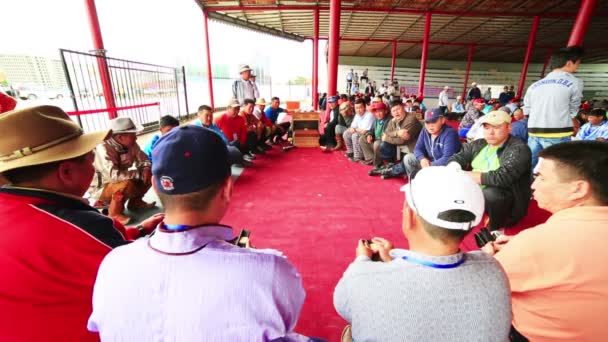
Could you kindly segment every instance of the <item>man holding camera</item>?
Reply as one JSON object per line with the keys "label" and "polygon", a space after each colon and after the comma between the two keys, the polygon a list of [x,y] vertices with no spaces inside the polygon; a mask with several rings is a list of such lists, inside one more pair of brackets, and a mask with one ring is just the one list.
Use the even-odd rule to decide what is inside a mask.
{"label": "man holding camera", "polygon": [[153,186],[165,209],[165,218],[152,236],[115,250],[106,257],[100,267],[93,294],[93,311],[88,323],[89,330],[98,331],[102,340],[127,340],[132,341],[172,340],[188,341],[203,340],[214,341],[264,340],[303,341],[308,339],[293,333],[305,296],[301,276],[280,252],[273,250],[257,250],[233,245],[234,235],[232,228],[219,223],[228,209],[233,188],[227,149],[220,136],[210,130],[195,126],[185,126],[175,129],[159,140],[155,150],[155,162],[153,166]]}
{"label": "man holding camera", "polygon": [[539,206],[553,214],[545,223],[524,231],[513,237],[501,236],[494,242],[485,246],[484,251],[495,256],[506,272],[510,282],[513,302],[513,341],[592,341],[605,339],[608,334],[608,327],[604,320],[608,313],[608,270],[604,263],[608,256],[604,238],[608,222],[608,143],[595,141],[578,141],[552,145],[539,152],[539,160],[532,189]]}
{"label": "man holding camera", "polygon": [[[352,336],[353,340],[398,341],[506,341],[509,332],[511,317],[511,307],[508,281],[499,264],[481,252],[461,253],[459,246],[463,239],[482,219],[484,208],[484,196],[478,185],[466,173],[441,166],[432,166],[421,170],[413,180],[402,188],[406,197],[403,210],[402,230],[409,243],[410,250],[394,249],[392,243],[381,238],[359,241],[356,251],[356,258],[343,275],[334,292],[334,305],[338,313],[352,325]],[[375,252],[383,262],[371,262]]]}

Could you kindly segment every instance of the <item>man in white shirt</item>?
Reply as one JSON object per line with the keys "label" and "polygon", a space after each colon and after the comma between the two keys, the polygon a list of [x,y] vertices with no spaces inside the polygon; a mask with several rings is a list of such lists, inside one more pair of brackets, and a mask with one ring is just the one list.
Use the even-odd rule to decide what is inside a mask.
{"label": "man in white shirt", "polygon": [[255,100],[260,97],[259,92],[255,83],[256,82],[252,80],[251,75],[252,69],[247,65],[244,64],[239,66],[240,79],[235,81],[232,86],[233,98],[237,99],[242,106],[245,99],[251,99]]}
{"label": "man in white shirt", "polygon": [[443,90],[444,91],[441,91],[438,97],[438,107],[443,111],[444,115],[447,111],[449,103],[449,96],[448,94],[449,86],[445,86]]}
{"label": "man in white shirt", "polygon": [[364,155],[359,141],[361,137],[368,133],[374,123],[375,119],[372,113],[366,111],[366,102],[362,99],[357,99],[355,102],[355,115],[350,126],[343,134],[344,141],[347,148],[346,156],[352,161],[356,162],[360,162],[364,161]]}

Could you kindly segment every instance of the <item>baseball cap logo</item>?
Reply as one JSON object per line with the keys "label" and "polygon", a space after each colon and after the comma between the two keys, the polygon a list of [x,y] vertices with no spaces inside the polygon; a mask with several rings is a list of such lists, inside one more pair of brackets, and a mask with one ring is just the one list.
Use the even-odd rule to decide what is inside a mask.
{"label": "baseball cap logo", "polygon": [[165,190],[168,191],[174,190],[174,182],[172,178],[167,176],[163,176],[160,180],[161,187]]}
{"label": "baseball cap logo", "polygon": [[459,204],[463,204],[466,203],[462,200],[454,200],[454,203]]}

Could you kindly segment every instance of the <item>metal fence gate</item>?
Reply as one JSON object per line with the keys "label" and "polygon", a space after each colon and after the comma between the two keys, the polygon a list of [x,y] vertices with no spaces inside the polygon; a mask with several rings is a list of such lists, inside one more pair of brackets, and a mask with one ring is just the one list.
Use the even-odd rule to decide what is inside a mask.
{"label": "metal fence gate", "polygon": [[[60,49],[60,53],[64,71],[75,111],[69,113],[85,132],[107,129],[110,113],[120,116],[128,116],[134,121],[144,126],[153,129],[157,126],[159,118],[164,115],[171,115],[179,119],[183,114],[188,115],[184,68],[176,68],[103,56],[96,54]],[[102,74],[106,68],[110,80],[112,93],[109,102],[104,93]],[[108,108],[112,101],[114,108]]]}

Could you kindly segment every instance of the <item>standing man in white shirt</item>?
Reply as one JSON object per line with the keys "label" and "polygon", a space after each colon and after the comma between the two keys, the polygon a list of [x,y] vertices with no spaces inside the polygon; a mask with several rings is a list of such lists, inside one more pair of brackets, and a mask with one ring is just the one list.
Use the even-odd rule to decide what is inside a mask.
{"label": "standing man in white shirt", "polygon": [[306,337],[293,333],[305,298],[300,274],[281,253],[275,250],[258,250],[236,246],[233,229],[220,223],[228,208],[232,195],[233,185],[226,146],[219,135],[205,128],[194,126],[184,126],[175,129],[160,139],[155,149],[155,160],[152,171],[154,188],[166,211],[165,218],[152,236],[114,250],[103,261],[98,272],[93,295],[93,310],[88,323],[88,330],[99,333],[102,341],[297,341],[309,341]]}
{"label": "standing man in white shirt", "polygon": [[256,85],[254,81],[252,83],[251,75],[252,69],[247,64],[243,64],[239,66],[240,79],[235,81],[232,86],[233,98],[236,98],[239,102],[239,104],[243,105],[245,99],[251,99],[255,100],[260,97],[259,92]]}
{"label": "standing man in white shirt", "polygon": [[443,90],[444,91],[441,91],[438,97],[438,107],[443,111],[444,115],[447,111],[449,103],[449,96],[448,94],[449,86],[445,86]]}

